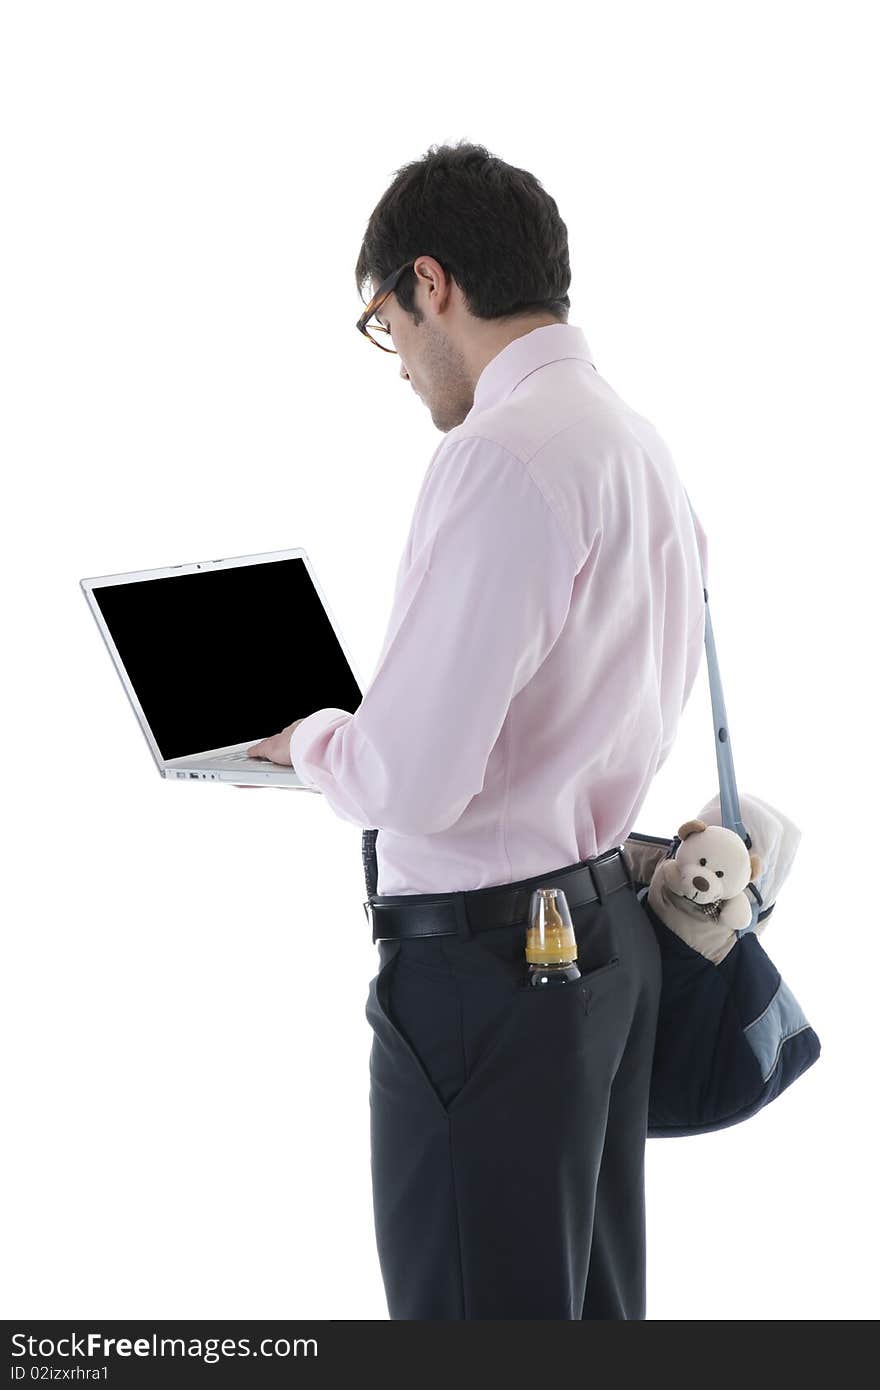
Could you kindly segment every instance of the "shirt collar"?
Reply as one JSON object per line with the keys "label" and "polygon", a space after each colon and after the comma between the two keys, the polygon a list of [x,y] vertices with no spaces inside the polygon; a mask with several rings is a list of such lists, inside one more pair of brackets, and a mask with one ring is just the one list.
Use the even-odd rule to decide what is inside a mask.
{"label": "shirt collar", "polygon": [[580,328],[565,322],[538,327],[510,342],[486,364],[476,382],[473,405],[469,415],[480,412],[502,401],[532,372],[552,362],[568,358],[580,358],[595,366],[585,335]]}

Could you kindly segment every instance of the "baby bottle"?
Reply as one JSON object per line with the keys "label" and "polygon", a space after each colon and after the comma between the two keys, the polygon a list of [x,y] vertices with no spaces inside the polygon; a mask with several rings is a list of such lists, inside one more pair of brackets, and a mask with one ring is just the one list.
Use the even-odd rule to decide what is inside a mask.
{"label": "baby bottle", "polygon": [[527,929],[525,953],[528,964],[528,985],[538,987],[566,983],[579,978],[581,973],[577,964],[578,948],[565,893],[561,888],[547,887],[533,890],[530,901],[529,924]]}

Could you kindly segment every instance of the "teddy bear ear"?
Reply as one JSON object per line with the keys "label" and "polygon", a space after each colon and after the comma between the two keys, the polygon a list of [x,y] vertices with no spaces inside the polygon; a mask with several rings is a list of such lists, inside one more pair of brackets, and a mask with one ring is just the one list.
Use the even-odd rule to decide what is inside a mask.
{"label": "teddy bear ear", "polygon": [[762,862],[758,855],[754,853],[750,853],[750,867],[751,871],[750,882],[754,882],[759,876],[762,870]]}
{"label": "teddy bear ear", "polygon": [[682,842],[691,834],[700,832],[706,829],[706,824],[699,820],[694,819],[685,823],[679,828],[677,833]]}

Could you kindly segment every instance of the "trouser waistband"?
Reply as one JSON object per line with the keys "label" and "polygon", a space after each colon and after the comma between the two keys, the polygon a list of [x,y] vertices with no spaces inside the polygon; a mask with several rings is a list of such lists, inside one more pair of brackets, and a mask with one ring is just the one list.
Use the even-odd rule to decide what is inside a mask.
{"label": "trouser waistband", "polygon": [[623,845],[615,847],[599,856],[512,883],[445,894],[381,895],[370,893],[363,905],[367,919],[371,924],[373,941],[440,935],[455,935],[464,940],[481,931],[510,925],[527,924],[531,894],[536,887],[558,887],[564,890],[570,909],[595,901],[603,902],[606,895],[633,883]]}

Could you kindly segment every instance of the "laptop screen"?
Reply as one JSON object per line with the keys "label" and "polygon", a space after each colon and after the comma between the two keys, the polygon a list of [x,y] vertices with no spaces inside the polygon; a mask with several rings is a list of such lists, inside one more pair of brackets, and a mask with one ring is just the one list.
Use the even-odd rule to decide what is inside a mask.
{"label": "laptop screen", "polygon": [[354,713],[362,701],[361,692],[301,557],[94,587],[93,594],[163,759],[171,759],[274,735],[295,720],[328,706]]}

